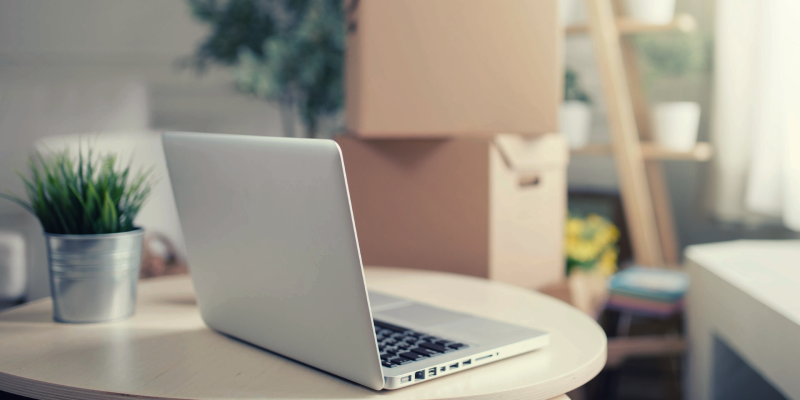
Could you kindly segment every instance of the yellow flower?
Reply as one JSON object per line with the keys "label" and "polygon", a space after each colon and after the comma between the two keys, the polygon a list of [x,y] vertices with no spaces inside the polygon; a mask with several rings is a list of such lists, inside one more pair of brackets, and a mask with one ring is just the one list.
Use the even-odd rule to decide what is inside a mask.
{"label": "yellow flower", "polygon": [[569,216],[565,229],[565,254],[569,260],[570,265],[577,263],[581,265],[592,265],[605,275],[612,275],[617,270],[617,249],[615,245],[619,238],[619,230],[605,218],[595,214],[590,214],[585,219]]}
{"label": "yellow flower", "polygon": [[612,248],[607,248],[600,258],[600,260],[596,263],[596,267],[600,273],[606,276],[610,276],[617,271],[617,255],[616,251]]}
{"label": "yellow flower", "polygon": [[574,237],[580,236],[585,229],[585,224],[583,220],[576,218],[569,218],[566,227],[566,232],[567,236]]}

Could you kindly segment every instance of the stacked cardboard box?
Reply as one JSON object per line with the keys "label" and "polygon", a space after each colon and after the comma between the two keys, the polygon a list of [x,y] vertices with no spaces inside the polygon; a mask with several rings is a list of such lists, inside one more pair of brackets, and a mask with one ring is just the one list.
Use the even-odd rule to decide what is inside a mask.
{"label": "stacked cardboard box", "polygon": [[348,136],[337,139],[343,154],[364,264],[434,269],[486,277],[528,287],[539,287],[563,279],[562,225],[566,212],[566,182],[567,146],[556,130],[562,83],[561,37],[554,0],[384,0],[356,2],[350,5],[346,84]]}

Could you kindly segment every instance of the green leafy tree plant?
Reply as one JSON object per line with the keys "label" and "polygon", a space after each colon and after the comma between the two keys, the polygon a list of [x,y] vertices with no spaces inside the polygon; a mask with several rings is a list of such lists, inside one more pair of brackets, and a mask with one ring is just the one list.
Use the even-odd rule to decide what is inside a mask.
{"label": "green leafy tree plant", "polygon": [[182,61],[201,72],[210,65],[215,64],[233,68],[237,90],[268,100],[275,101],[298,110],[310,137],[318,136],[320,117],[335,114],[343,107],[344,99],[343,81],[345,42],[345,11],[341,0],[188,0],[193,15],[199,20],[211,26],[211,33],[199,46],[193,56]]}
{"label": "green leafy tree plant", "polygon": [[69,149],[45,155],[37,151],[29,160],[29,176],[19,173],[26,189],[28,200],[12,195],[0,194],[0,196],[15,202],[31,212],[38,218],[45,232],[52,234],[72,234],[77,235],[117,233],[135,230],[134,219],[151,191],[151,178],[152,169],[133,174],[130,165],[123,168],[119,166],[115,155],[108,154],[95,157],[90,149],[85,157],[81,149],[76,160],[71,157]]}

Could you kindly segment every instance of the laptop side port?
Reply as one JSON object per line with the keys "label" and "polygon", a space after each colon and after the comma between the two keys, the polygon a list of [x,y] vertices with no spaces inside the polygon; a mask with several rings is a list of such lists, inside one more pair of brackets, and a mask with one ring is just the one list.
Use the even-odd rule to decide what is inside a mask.
{"label": "laptop side port", "polygon": [[445,372],[446,370],[446,366],[441,366],[439,369],[440,372]]}
{"label": "laptop side port", "polygon": [[466,360],[462,362],[462,365],[467,366],[471,365],[472,361],[471,359],[467,360]]}
{"label": "laptop side port", "polygon": [[456,369],[459,367],[459,363],[457,362],[455,363],[450,365],[449,367],[451,370]]}
{"label": "laptop side port", "polygon": [[411,380],[412,376],[410,375],[406,376],[401,378],[401,383],[407,383],[411,382]]}
{"label": "laptop side port", "polygon": [[415,380],[424,380],[425,378],[425,371],[423,370],[419,371],[418,370],[415,374]]}
{"label": "laptop side port", "polygon": [[427,376],[429,377],[436,376],[437,374],[437,368],[435,367],[431,367],[433,368],[429,368]]}
{"label": "laptop side port", "polygon": [[481,361],[492,357],[493,356],[492,354],[488,354],[488,355],[483,356],[475,359],[475,362]]}

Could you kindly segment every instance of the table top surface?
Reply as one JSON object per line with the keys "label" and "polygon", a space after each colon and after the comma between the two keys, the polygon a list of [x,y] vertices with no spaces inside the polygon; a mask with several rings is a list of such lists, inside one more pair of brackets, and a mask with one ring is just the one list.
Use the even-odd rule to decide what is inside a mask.
{"label": "table top surface", "polygon": [[371,267],[365,269],[368,288],[456,310],[551,332],[551,344],[543,349],[395,391],[375,391],[212,331],[203,324],[196,305],[189,276],[162,278],[140,282],[136,316],[127,320],[100,324],[60,324],[52,321],[52,305],[49,299],[35,301],[0,314],[0,390],[36,398],[128,398],[132,396],[191,399],[322,398],[368,398],[383,397],[423,399],[474,397],[548,399],[561,395],[584,384],[601,370],[606,361],[606,336],[594,320],[567,304],[536,292],[501,283],[465,276],[426,271]]}
{"label": "table top surface", "polygon": [[735,241],[692,246],[687,250],[687,257],[693,260],[699,265],[738,288],[740,292],[759,301],[794,323],[800,325],[800,267],[800,240],[771,241],[740,240]]}

